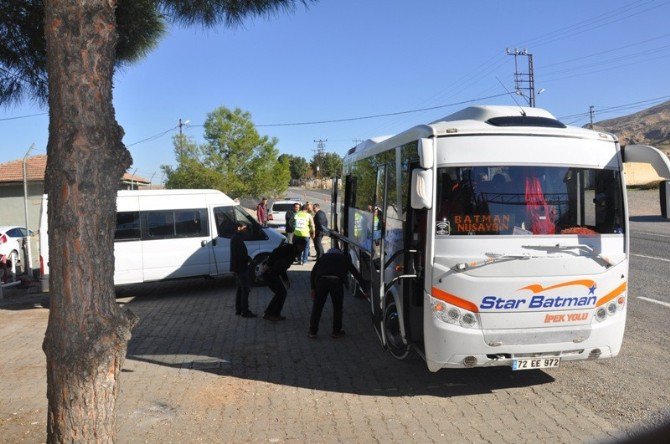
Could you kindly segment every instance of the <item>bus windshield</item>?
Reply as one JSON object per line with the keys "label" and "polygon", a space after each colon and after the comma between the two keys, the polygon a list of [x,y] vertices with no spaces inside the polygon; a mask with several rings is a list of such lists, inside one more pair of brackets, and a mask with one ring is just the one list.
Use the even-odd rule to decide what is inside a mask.
{"label": "bus windshield", "polygon": [[624,214],[622,185],[618,171],[610,169],[593,169],[546,166],[479,166],[475,167],[448,167],[438,168],[436,212],[436,235],[551,235],[574,234],[581,235],[620,234],[624,232]]}

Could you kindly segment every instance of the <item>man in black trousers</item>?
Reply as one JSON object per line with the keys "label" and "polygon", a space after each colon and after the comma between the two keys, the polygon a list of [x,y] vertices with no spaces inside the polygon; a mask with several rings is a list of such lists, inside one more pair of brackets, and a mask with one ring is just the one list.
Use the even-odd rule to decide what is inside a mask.
{"label": "man in black trousers", "polygon": [[313,206],[315,213],[314,217],[315,229],[315,238],[314,242],[316,253],[316,259],[318,260],[324,253],[322,242],[323,237],[328,233],[328,220],[326,215],[324,211],[320,209],[320,205],[316,202]]}
{"label": "man in black trousers", "polygon": [[263,273],[263,277],[268,286],[273,291],[274,296],[266,308],[263,319],[275,322],[287,319],[281,313],[287,294],[287,288],[290,288],[290,283],[286,272],[293,262],[295,258],[295,250],[292,244],[284,243],[272,251],[265,265],[265,269]]}
{"label": "man in black trousers", "polygon": [[231,258],[231,271],[235,273],[237,282],[236,302],[235,306],[236,314],[246,318],[252,318],[257,316],[249,310],[248,303],[248,298],[250,291],[249,265],[251,261],[245,244],[247,225],[238,221],[236,233],[231,238],[230,244]]}
{"label": "man in black trousers", "polygon": [[317,260],[312,270],[310,277],[312,296],[314,300],[310,321],[310,326],[307,337],[316,338],[321,315],[328,293],[331,297],[334,311],[333,318],[333,328],[331,337],[337,339],[345,335],[342,325],[344,284],[348,272],[352,273],[357,280],[362,280],[361,275],[353,265],[348,255],[336,248],[332,248]]}

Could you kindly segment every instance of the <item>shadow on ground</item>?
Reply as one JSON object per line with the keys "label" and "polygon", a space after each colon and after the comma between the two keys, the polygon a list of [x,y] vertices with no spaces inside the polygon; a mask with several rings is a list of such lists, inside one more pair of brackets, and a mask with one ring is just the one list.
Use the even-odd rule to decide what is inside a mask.
{"label": "shadow on ground", "polygon": [[[368,301],[348,297],[345,301],[344,323],[347,334],[344,338],[335,340],[328,335],[332,321],[332,307],[327,304],[322,318],[319,337],[313,340],[306,336],[311,302],[307,292],[308,271],[288,271],[292,284],[283,313],[289,319],[275,324],[259,318],[247,319],[234,315],[234,281],[227,279],[185,281],[139,286],[118,290],[117,297],[134,296],[133,301],[125,305],[141,318],[129,343],[128,359],[177,368],[184,368],[283,385],[320,390],[367,395],[408,396],[426,394],[443,397],[488,393],[500,389],[546,384],[555,380],[543,371],[513,372],[507,367],[461,370],[444,370],[434,373],[428,371],[425,362],[415,354],[400,363],[382,349],[370,322]],[[261,314],[271,295],[266,286],[252,289],[250,304],[253,311]]]}

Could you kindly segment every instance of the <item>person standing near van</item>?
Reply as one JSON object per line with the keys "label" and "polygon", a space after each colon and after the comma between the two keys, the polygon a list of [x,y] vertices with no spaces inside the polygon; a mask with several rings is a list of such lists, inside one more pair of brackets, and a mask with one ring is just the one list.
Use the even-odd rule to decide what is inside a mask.
{"label": "person standing near van", "polygon": [[268,215],[267,205],[268,199],[263,197],[260,202],[257,206],[256,210],[257,220],[260,225],[264,227],[268,226],[267,225]]}
{"label": "person standing near van", "polygon": [[249,273],[249,265],[251,261],[245,243],[247,236],[247,225],[238,221],[236,233],[231,237],[230,246],[231,270],[236,275],[237,287],[235,308],[236,314],[246,318],[252,318],[257,316],[249,310],[248,299],[251,287]]}
{"label": "person standing near van", "polygon": [[[310,255],[310,239],[308,238],[305,246],[305,250],[304,257],[306,258],[305,261],[306,263]],[[305,205],[306,205],[307,209],[305,210],[311,215],[313,221],[315,212],[314,211],[312,203],[311,204],[308,200]],[[314,238],[314,236],[312,236],[312,241]]]}
{"label": "person standing near van", "polygon": [[328,233],[328,222],[327,217],[324,211],[320,209],[320,204],[315,203],[313,207],[315,212],[314,218],[315,228],[315,235],[314,244],[316,252],[316,260],[318,260],[324,253],[322,242],[324,235]]}
{"label": "person standing near van", "polygon": [[293,263],[295,256],[293,245],[284,243],[272,251],[265,264],[263,273],[263,277],[268,286],[273,291],[274,296],[266,308],[263,319],[275,322],[287,319],[281,313],[287,294],[287,289],[290,288],[290,282],[288,278],[287,271]]}
{"label": "person standing near van", "polygon": [[297,261],[301,264],[307,263],[308,257],[308,245],[309,239],[314,237],[315,231],[314,222],[312,217],[308,210],[307,204],[305,204],[299,212],[294,216],[295,226],[293,242],[295,248]]}
{"label": "person standing near van", "polygon": [[286,226],[285,231],[287,241],[288,245],[293,243],[293,239],[295,227],[295,219],[294,221],[295,216],[300,210],[300,205],[297,201],[290,210],[289,208],[285,215]]}

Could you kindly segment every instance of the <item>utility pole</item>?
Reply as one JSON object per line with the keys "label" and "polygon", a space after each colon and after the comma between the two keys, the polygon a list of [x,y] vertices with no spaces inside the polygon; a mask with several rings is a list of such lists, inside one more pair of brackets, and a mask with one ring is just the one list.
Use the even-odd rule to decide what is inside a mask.
{"label": "utility pole", "polygon": [[[526,98],[530,107],[535,107],[535,94],[533,57],[534,56],[525,49],[520,50],[516,48],[514,50],[506,49],[506,55],[514,55],[515,65],[515,70],[514,77],[516,93]],[[528,63],[528,73],[519,72],[518,61],[518,56],[523,56],[527,57]],[[528,93],[524,95],[523,90]]]}
{"label": "utility pole", "polygon": [[183,126],[187,126],[190,122],[190,120],[187,120],[183,121],[180,117],[178,121],[179,135],[179,156],[180,158],[183,154],[183,134],[182,130]]}
{"label": "utility pole", "polygon": [[319,170],[319,166],[318,162],[322,161],[325,149],[325,144],[327,141],[327,139],[316,139],[313,141],[317,144],[317,148],[314,149],[314,157],[316,170],[315,172],[318,180]]}
{"label": "utility pole", "polygon": [[27,231],[26,244],[26,249],[25,253],[27,253],[26,263],[23,268],[24,268],[23,272],[28,275],[29,279],[32,279],[32,258],[31,245],[28,210],[28,200],[27,177],[27,172],[26,165],[27,159],[31,151],[36,147],[33,143],[26,153],[23,159],[23,176],[24,198],[24,205],[25,227]]}
{"label": "utility pole", "polygon": [[595,113],[595,109],[593,105],[592,104],[589,108],[590,125],[590,129],[593,129],[594,119]]}

